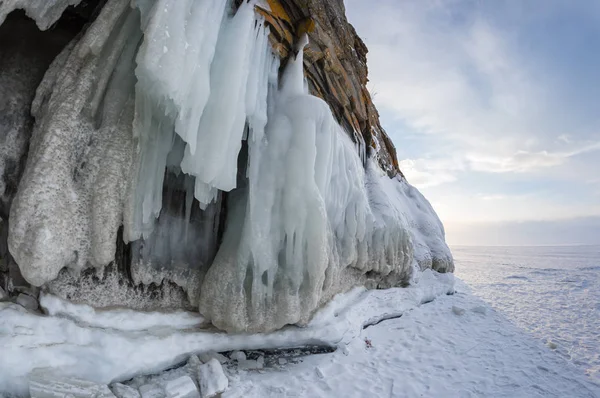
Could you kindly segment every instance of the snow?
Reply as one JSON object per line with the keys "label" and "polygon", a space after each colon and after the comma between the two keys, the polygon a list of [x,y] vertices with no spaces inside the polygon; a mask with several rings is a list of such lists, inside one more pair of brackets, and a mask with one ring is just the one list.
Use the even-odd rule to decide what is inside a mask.
{"label": "snow", "polygon": [[[433,301],[405,312],[400,318],[389,319],[366,329],[349,342],[345,352],[339,349],[335,353],[309,356],[300,363],[263,371],[232,373],[230,389],[223,394],[223,398],[246,397],[385,397],[541,397],[600,397],[600,385],[593,383],[577,368],[564,360],[542,343],[515,326],[501,314],[491,309],[488,304],[472,295],[466,285],[457,279],[457,293],[451,296],[440,296]],[[465,308],[465,313],[459,317],[452,312],[453,307]],[[488,310],[482,314],[481,308]]]}
{"label": "snow", "polygon": [[[0,303],[0,346],[3,354],[0,358],[0,392],[24,393],[28,385],[27,373],[38,373],[40,368],[52,366],[54,375],[39,386],[58,381],[85,379],[88,386],[100,386],[115,381],[125,381],[135,375],[158,372],[184,360],[191,352],[200,352],[209,348],[221,351],[297,347],[308,345],[335,345],[338,349],[331,353],[305,356],[300,360],[278,360],[276,365],[265,365],[261,370],[239,368],[237,362],[228,362],[219,379],[230,384],[221,397],[328,397],[333,395],[348,397],[381,396],[408,397],[435,396],[466,397],[600,397],[600,386],[585,376],[583,372],[540,341],[525,333],[480,299],[474,296],[466,285],[449,274],[439,274],[428,269],[420,275],[418,284],[410,287],[381,290],[356,289],[337,296],[317,314],[306,328],[289,327],[274,333],[250,335],[229,335],[212,331],[169,329],[168,325],[158,330],[126,331],[80,324],[76,316],[43,316],[31,314],[10,303]],[[189,374],[185,366],[155,376],[135,378],[126,385],[144,392],[144,396],[165,396],[165,385]],[[213,358],[209,363],[216,368],[220,361]],[[462,309],[460,316],[455,313],[454,308]],[[198,377],[200,382],[214,378]]]}
{"label": "snow", "polygon": [[[299,347],[307,345],[323,345],[327,346],[344,345],[360,335],[363,326],[391,316],[400,315],[422,303],[453,291],[453,278],[451,274],[438,274],[429,270],[421,276],[419,284],[410,287],[368,291],[363,288],[357,288],[346,294],[340,295],[319,312],[312,322],[305,328],[291,327],[269,334],[226,334],[209,330],[193,329],[183,330],[165,325],[161,329],[139,330],[120,330],[105,323],[100,327],[86,325],[85,318],[79,319],[78,314],[86,311],[72,311],[68,317],[56,316],[42,316],[29,313],[19,306],[11,303],[0,303],[0,346],[2,350],[0,357],[0,388],[10,393],[24,393],[27,388],[27,375],[37,368],[51,367],[65,376],[75,377],[103,384],[124,381],[136,375],[154,373],[184,361],[191,354],[211,350],[220,351]],[[187,316],[182,315],[182,323],[187,322]]]}
{"label": "snow", "polygon": [[562,357],[584,370],[595,381],[600,384],[600,245],[588,246],[488,247],[477,247],[457,246],[452,248],[457,264],[457,274],[472,287],[474,293],[500,311],[519,327],[527,331],[546,344]]}
{"label": "snow", "polygon": [[223,371],[221,364],[217,359],[214,358],[199,367],[198,378],[200,386],[200,390],[202,398],[210,398],[225,391],[228,387],[229,382],[227,377]]}

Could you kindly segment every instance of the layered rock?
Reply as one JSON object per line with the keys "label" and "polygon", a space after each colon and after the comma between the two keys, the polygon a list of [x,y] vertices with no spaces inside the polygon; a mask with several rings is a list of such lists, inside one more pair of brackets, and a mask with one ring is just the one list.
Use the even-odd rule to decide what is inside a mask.
{"label": "layered rock", "polygon": [[[398,169],[394,147],[380,125],[367,88],[366,48],[345,18],[342,1],[281,1],[229,3],[223,0],[112,0],[86,3],[64,14],[92,20],[70,44],[55,38],[62,50],[49,66],[51,50],[42,52],[29,43],[31,57],[14,57],[12,66],[25,59],[35,72],[22,77],[17,66],[2,73],[2,90],[14,91],[0,138],[12,144],[0,152],[0,174],[9,184],[1,185],[4,231],[8,222],[8,248],[27,282],[71,300],[100,307],[120,305],[138,309],[197,308],[218,327],[230,331],[270,331],[290,323],[306,323],[314,310],[338,293],[358,284],[374,287],[406,285],[417,268],[453,271],[452,259],[444,240],[443,227],[428,202],[406,182]],[[52,24],[73,1],[54,0],[43,4],[10,2],[0,5],[0,18],[15,6],[24,8],[42,30]],[[5,43],[0,51],[14,51]]]}

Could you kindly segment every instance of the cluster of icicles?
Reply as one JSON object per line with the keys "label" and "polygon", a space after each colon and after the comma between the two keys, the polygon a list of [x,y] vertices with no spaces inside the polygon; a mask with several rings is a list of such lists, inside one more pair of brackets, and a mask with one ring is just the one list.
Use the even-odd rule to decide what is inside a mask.
{"label": "cluster of icicles", "polygon": [[[270,48],[267,29],[255,13],[253,1],[244,1],[236,12],[227,0],[109,0],[87,32],[57,57],[40,86],[31,111],[37,120],[25,174],[11,213],[10,248],[26,279],[39,286],[54,279],[65,266],[75,272],[90,266],[102,268],[114,260],[117,231],[122,225],[125,242],[152,238],[161,210],[165,169],[184,175],[188,194],[192,192],[203,210],[227,191],[227,219],[222,242],[202,281],[201,287],[190,300],[218,327],[230,331],[263,331],[277,329],[288,323],[305,323],[316,308],[337,293],[365,280],[365,273],[375,273],[392,285],[407,282],[415,266],[413,248],[432,246],[410,228],[443,243],[443,230],[428,203],[406,181],[384,177],[373,159],[363,164],[357,147],[335,121],[326,102],[307,93],[303,72],[303,51],[308,37],[301,37],[282,74],[278,77],[279,61]],[[249,147],[243,176],[238,159],[244,140]],[[192,213],[188,196],[186,218]]]}

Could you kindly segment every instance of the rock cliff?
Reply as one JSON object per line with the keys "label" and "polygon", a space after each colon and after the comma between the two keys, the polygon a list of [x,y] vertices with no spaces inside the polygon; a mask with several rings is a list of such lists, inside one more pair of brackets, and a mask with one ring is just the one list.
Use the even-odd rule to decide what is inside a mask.
{"label": "rock cliff", "polygon": [[367,90],[366,47],[346,19],[342,0],[270,0],[265,2],[212,0],[10,0],[0,3],[0,252],[0,283],[9,292],[35,295],[38,287],[75,302],[84,302],[98,307],[121,306],[144,310],[184,308],[199,311],[216,326],[227,331],[270,331],[291,323],[305,324],[313,312],[335,294],[360,284],[374,289],[413,283],[419,269],[432,268],[441,272],[453,271],[452,257],[444,241],[444,229],[427,200],[401,176],[394,147],[379,122],[378,113]]}

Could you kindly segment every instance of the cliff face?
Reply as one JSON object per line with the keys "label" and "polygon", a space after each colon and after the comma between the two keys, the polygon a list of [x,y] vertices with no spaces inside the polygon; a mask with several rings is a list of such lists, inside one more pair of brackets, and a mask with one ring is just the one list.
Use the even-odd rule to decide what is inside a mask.
{"label": "cliff face", "polygon": [[[399,169],[394,147],[379,124],[378,115],[367,90],[366,48],[345,17],[342,1],[310,0],[270,0],[266,3],[213,1],[135,0],[79,1],[73,0],[31,1],[13,0],[0,3],[0,93],[0,218],[0,281],[7,291],[34,294],[38,286],[64,298],[101,307],[118,305],[137,309],[184,308],[200,311],[218,327],[230,331],[270,331],[289,323],[306,323],[315,309],[339,292],[359,284],[374,288],[409,284],[417,269],[433,268],[441,272],[453,270],[452,258],[444,241],[443,227],[428,202],[405,181]],[[11,39],[19,32],[20,44]]]}
{"label": "cliff face", "polygon": [[310,93],[321,98],[327,102],[340,125],[348,132],[353,132],[351,137],[355,142],[362,140],[369,156],[376,156],[382,169],[391,177],[401,173],[393,144],[381,126],[378,113],[366,88],[368,71],[367,64],[367,48],[350,23],[346,20],[343,0],[326,1],[322,0],[302,1],[268,0],[268,7],[257,7],[257,11],[264,16],[271,32],[270,41],[273,48],[281,59],[287,59],[297,36],[308,31],[310,40],[305,52],[305,70]]}

